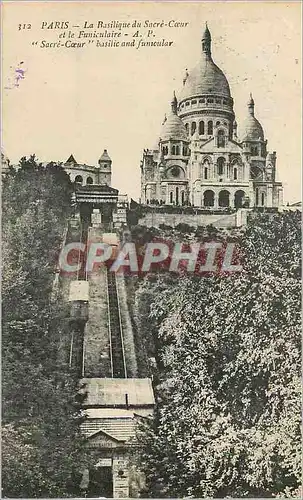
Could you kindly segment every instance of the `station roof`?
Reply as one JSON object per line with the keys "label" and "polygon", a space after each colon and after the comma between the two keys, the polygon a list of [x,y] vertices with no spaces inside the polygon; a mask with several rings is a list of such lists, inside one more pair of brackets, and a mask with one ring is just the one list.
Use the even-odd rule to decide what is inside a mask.
{"label": "station roof", "polygon": [[107,185],[89,184],[91,185],[79,186],[77,187],[75,193],[77,203],[91,203],[95,205],[107,203],[117,204],[118,200],[118,190]]}
{"label": "station roof", "polygon": [[129,408],[153,407],[155,403],[151,379],[147,378],[142,379],[132,378],[125,379],[113,378],[85,378],[80,381],[85,384],[83,392],[87,393],[86,399],[83,403],[83,407],[93,407],[98,408],[102,407],[121,408],[126,408],[126,394]]}
{"label": "station roof", "polygon": [[113,440],[120,442],[127,442],[136,437],[136,425],[140,418],[150,416],[152,412],[152,409],[146,410],[144,415],[137,415],[134,411],[128,410],[109,408],[94,408],[92,409],[86,409],[85,412],[87,418],[81,426],[82,433],[87,439],[92,440],[96,439],[97,435],[101,433]]}
{"label": "station roof", "polygon": [[70,286],[69,297],[68,301],[88,301],[89,299],[89,285],[88,281],[80,280],[73,280],[75,281],[71,281]]}

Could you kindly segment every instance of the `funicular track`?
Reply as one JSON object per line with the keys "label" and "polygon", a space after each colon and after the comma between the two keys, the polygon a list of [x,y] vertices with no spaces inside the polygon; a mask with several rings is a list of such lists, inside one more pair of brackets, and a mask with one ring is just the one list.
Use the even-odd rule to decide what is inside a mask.
{"label": "funicular track", "polygon": [[107,269],[106,273],[107,281],[108,311],[109,337],[110,365],[111,363],[111,376],[114,378],[127,378],[127,373],[125,353],[123,335],[119,300],[117,290],[116,277],[115,273]]}

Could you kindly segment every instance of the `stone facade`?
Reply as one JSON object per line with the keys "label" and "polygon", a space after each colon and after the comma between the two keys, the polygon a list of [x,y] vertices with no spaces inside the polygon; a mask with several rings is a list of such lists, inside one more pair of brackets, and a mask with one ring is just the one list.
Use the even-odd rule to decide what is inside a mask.
{"label": "stone facade", "polygon": [[282,204],[283,189],[281,183],[276,181],[276,152],[268,153],[263,128],[254,115],[254,101],[251,95],[248,104],[247,117],[242,126],[242,131],[239,137],[233,107],[233,103],[228,82],[224,74],[214,63],[211,54],[211,36],[207,26],[202,38],[202,51],[199,63],[190,73],[186,72],[178,102],[175,94],[172,101],[170,115],[164,120],[157,148],[144,150],[141,166],[141,203],[146,204],[156,203],[160,204],[189,205],[216,209],[248,207],[277,207]]}
{"label": "stone facade", "polygon": [[84,164],[78,164],[73,155],[70,156],[63,166],[65,170],[70,177],[71,181],[82,185],[89,184],[105,184],[111,186],[112,165],[112,161],[109,156],[106,148],[98,161],[98,166],[92,166]]}

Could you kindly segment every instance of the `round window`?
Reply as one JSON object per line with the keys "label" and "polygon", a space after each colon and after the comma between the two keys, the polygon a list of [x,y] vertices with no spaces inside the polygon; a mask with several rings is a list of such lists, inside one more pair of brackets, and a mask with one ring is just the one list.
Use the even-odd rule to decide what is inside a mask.
{"label": "round window", "polygon": [[172,176],[175,177],[179,177],[180,171],[180,169],[176,166],[174,167],[172,167],[171,172],[170,170]]}

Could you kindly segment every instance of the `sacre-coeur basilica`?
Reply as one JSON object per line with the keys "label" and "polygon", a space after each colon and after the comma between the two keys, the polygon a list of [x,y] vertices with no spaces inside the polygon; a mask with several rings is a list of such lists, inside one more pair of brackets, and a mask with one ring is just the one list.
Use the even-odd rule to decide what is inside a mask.
{"label": "sacre-coeur basilica", "polygon": [[[164,120],[156,145],[152,148],[144,149],[140,165],[141,177],[140,205],[159,206],[188,206],[195,207],[203,212],[235,212],[240,208],[255,209],[277,209],[283,206],[283,184],[276,179],[276,151],[269,152],[263,128],[255,115],[255,103],[252,95],[248,96],[246,119],[238,127],[233,107],[234,103],[227,78],[222,71],[214,62],[212,56],[212,39],[207,25],[203,33],[200,59],[195,68],[185,74],[182,87],[177,95],[173,94],[170,113]],[[95,166],[77,162],[72,153],[62,166],[76,185],[100,185],[111,186],[112,162],[106,148]],[[10,162],[1,150],[1,164],[3,176],[8,171]]]}
{"label": "sacre-coeur basilica", "polygon": [[283,192],[282,183],[276,180],[276,152],[269,152],[262,125],[255,116],[255,103],[252,95],[248,96],[246,120],[238,127],[233,107],[234,103],[227,78],[213,60],[211,33],[206,25],[202,38],[201,56],[195,68],[185,74],[182,88],[177,97],[173,95],[170,114],[164,119],[157,146],[152,149],[145,149],[141,163],[141,203],[145,204],[188,205],[210,209],[229,209],[261,207],[274,208],[283,204]]}

